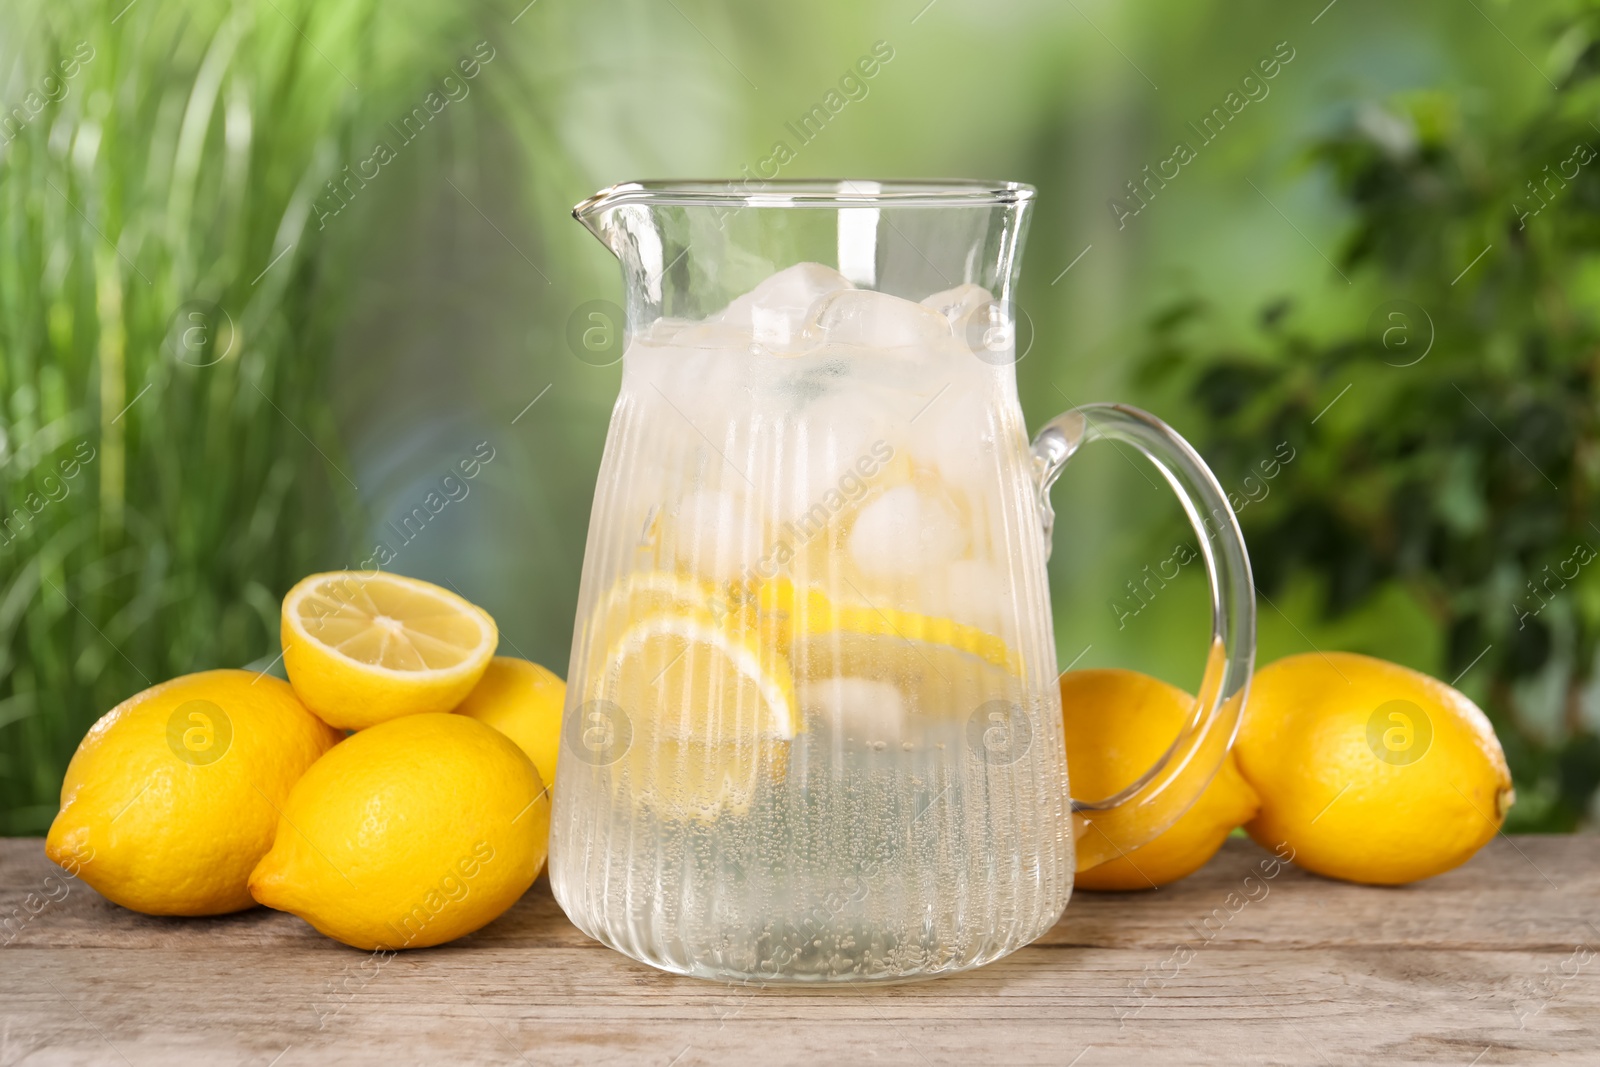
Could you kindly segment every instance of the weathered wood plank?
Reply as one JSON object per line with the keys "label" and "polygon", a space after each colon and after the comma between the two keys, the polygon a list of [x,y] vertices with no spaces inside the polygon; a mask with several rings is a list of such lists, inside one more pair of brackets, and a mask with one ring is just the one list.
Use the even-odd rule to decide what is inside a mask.
{"label": "weathered wood plank", "polygon": [[[1287,866],[1269,880],[1261,875],[1270,855],[1246,841],[1231,841],[1207,867],[1188,879],[1158,891],[1123,894],[1076,894],[1066,916],[1039,944],[1153,948],[1221,929],[1211,940],[1247,940],[1279,947],[1402,945],[1542,949],[1568,945],[1582,933],[1584,919],[1600,922],[1600,836],[1498,838],[1464,867],[1423,883],[1401,888],[1364,887],[1322,879]],[[37,840],[0,840],[0,923],[32,893],[45,895],[49,876],[68,886],[65,898],[22,928],[15,944],[78,947],[214,946],[219,940],[258,946],[295,945],[339,953],[348,952],[291,917],[262,910],[213,919],[161,919],[138,915],[111,904],[80,883],[70,882],[45,857]],[[542,881],[510,912],[468,942],[523,947],[588,947],[604,951],[568,924]],[[1212,913],[1221,908],[1226,916],[1231,892],[1250,900],[1223,922]]]}
{"label": "weathered wood plank", "polygon": [[[749,1063],[1017,1064],[1176,1063],[1600,1063],[1600,928],[1600,838],[1500,838],[1463,869],[1416,886],[1389,890],[1342,885],[1288,869],[1262,880],[1262,850],[1234,841],[1199,875],[1154,894],[1079,895],[1045,940],[987,968],[930,983],[867,990],[807,991],[731,987],[661,974],[586,940],[566,922],[542,882],[508,915],[470,939],[381,961],[325,940],[291,917],[263,911],[211,920],[158,920],[125,912],[56,873],[55,901],[1,938],[0,1063],[216,1063],[395,1062],[657,1064]],[[44,888],[51,871],[36,841],[0,841],[0,920]]]}

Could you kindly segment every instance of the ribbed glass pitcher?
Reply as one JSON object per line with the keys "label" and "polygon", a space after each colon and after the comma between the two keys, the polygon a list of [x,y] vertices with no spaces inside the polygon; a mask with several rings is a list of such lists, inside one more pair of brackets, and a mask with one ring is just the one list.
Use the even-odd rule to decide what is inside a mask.
{"label": "ribbed glass pitcher", "polygon": [[[623,184],[594,195],[573,212],[622,262],[628,337],[588,533],[554,805],[550,876],[556,898],[579,929],[637,960],[678,973],[735,981],[808,983],[894,981],[936,976],[984,964],[1033,941],[1056,921],[1069,898],[1076,861],[1083,868],[1141,844],[1176,819],[1199,794],[1231,743],[1253,654],[1253,599],[1247,559],[1230,507],[1200,458],[1163,423],[1131,408],[1095,404],[1055,418],[1029,446],[1016,393],[1013,298],[1032,189],[1018,184],[830,182]],[[1070,800],[1045,564],[1053,519],[1047,489],[1079,444],[1102,437],[1140,449],[1172,484],[1196,529],[1213,590],[1213,643],[1195,712],[1162,761],[1119,795],[1088,803]]]}

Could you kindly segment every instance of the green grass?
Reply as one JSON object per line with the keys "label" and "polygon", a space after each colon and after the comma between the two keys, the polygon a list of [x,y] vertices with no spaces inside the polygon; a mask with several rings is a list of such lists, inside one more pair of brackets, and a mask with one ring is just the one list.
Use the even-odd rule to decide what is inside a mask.
{"label": "green grass", "polygon": [[[54,815],[61,776],[80,738],[101,713],[152,683],[195,670],[264,661],[276,653],[278,600],[289,584],[318,565],[340,565],[361,508],[327,397],[327,371],[361,225],[359,213],[319,229],[310,205],[328,177],[370,151],[370,131],[408,108],[471,42],[472,7],[436,10],[364,0],[169,4],[27,0],[0,13],[11,85],[40,86],[37,115],[26,92],[0,102],[16,112],[0,155],[0,609],[0,834],[40,833]],[[218,308],[198,321],[175,313]]]}

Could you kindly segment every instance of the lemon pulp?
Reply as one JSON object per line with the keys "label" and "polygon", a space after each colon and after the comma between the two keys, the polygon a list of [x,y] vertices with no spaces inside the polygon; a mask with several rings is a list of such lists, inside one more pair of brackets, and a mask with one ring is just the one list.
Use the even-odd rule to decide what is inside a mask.
{"label": "lemon pulp", "polygon": [[486,671],[499,639],[495,624],[486,612],[452,592],[419,580],[380,572],[334,572],[309,576],[290,590],[283,603],[281,631],[285,666],[295,690],[308,707],[332,726],[361,729],[402,715],[449,711],[465,698]]}

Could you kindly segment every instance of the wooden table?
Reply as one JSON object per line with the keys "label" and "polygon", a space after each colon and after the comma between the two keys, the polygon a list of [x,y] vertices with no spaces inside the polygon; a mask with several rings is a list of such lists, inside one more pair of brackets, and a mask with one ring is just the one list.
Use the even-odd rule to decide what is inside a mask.
{"label": "wooden table", "polygon": [[1600,1063],[1600,837],[1499,837],[1462,869],[1410,888],[1376,889],[1325,881],[1289,867],[1263,879],[1267,853],[1236,839],[1197,876],[1154,893],[1076,895],[1062,921],[1041,941],[983,969],[925,984],[820,992],[733,987],[661,974],[586,939],[565,920],[542,880],[511,912],[475,935],[441,948],[399,954],[384,964],[321,937],[295,918],[263,909],[218,919],[164,921],[121,910],[46,862],[37,839],[0,840],[0,951],[0,1065],[57,1063],[248,1064],[373,1063],[672,1065],[1030,1064],[1224,1063],[1401,1064]]}

